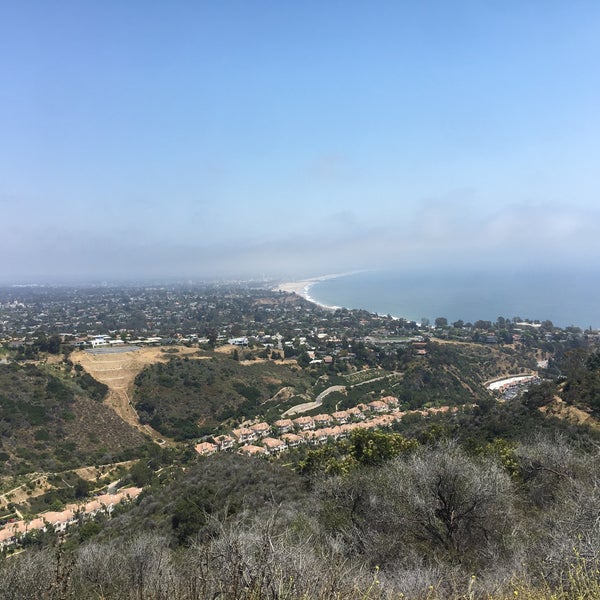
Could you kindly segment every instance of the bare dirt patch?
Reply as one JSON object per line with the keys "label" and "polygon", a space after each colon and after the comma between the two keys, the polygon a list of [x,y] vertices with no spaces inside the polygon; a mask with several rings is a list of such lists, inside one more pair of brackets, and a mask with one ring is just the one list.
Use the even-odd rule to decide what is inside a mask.
{"label": "bare dirt patch", "polygon": [[586,425],[595,429],[600,429],[600,421],[587,412],[574,406],[568,404],[558,396],[555,396],[549,404],[542,406],[539,410],[546,415],[555,417],[577,425]]}
{"label": "bare dirt patch", "polygon": [[243,347],[236,345],[228,344],[224,344],[226,345],[219,346],[214,349],[215,353],[224,354],[232,354],[236,350],[240,351],[240,349],[243,350]]}
{"label": "bare dirt patch", "polygon": [[177,352],[166,352],[161,348],[152,347],[138,349],[126,352],[101,354],[94,354],[84,351],[73,353],[71,359],[73,363],[81,365],[92,377],[108,386],[109,390],[105,403],[109,406],[126,422],[145,434],[149,435],[154,441],[163,441],[164,437],[148,425],[142,425],[131,402],[135,378],[140,371],[147,366],[159,362],[166,362],[174,356],[185,356],[191,358],[206,358],[199,355],[197,348],[177,347]]}
{"label": "bare dirt patch", "polygon": [[[44,494],[55,487],[48,482],[48,476],[57,474],[45,473],[32,473],[27,476],[27,482],[8,490],[0,495],[0,509],[6,510],[9,503],[13,503],[17,505],[29,505],[29,501]],[[130,467],[138,461],[136,460],[131,460],[104,465],[83,467],[63,472],[60,474],[74,473],[86,481],[94,482],[101,485],[106,479],[110,480],[116,470],[120,467]]]}

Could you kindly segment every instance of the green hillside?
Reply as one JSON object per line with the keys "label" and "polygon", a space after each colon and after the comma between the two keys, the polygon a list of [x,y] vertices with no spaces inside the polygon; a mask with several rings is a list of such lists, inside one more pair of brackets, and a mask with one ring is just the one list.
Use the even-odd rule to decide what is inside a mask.
{"label": "green hillside", "polygon": [[[166,364],[156,364],[146,368],[136,377],[133,401],[142,422],[148,422],[157,430],[167,436],[178,439],[195,438],[203,432],[212,432],[216,426],[232,417],[249,417],[272,410],[285,410],[280,402],[268,402],[281,388],[293,388],[292,397],[288,399],[288,404],[294,404],[293,397],[308,393],[312,388],[311,376],[294,365],[278,364],[270,361],[244,364],[230,358],[216,354],[207,360],[173,359]],[[302,397],[299,402],[307,400]]]}
{"label": "green hillside", "polygon": [[15,363],[0,366],[0,472],[4,474],[20,474],[35,471],[46,471],[53,472],[97,462],[110,462],[126,450],[138,447],[145,443],[144,438],[134,429],[125,423],[108,407],[100,401],[103,396],[101,385],[64,365],[63,369],[52,369],[31,364],[21,365]]}

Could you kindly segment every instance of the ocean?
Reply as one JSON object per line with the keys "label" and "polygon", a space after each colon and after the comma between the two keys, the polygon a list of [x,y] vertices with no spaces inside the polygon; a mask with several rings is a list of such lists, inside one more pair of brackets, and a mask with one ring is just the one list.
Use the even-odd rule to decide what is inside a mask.
{"label": "ocean", "polygon": [[438,317],[446,317],[450,323],[462,319],[465,323],[483,319],[495,322],[498,317],[553,321],[554,325],[562,327],[572,326],[600,328],[600,270],[579,268],[566,270],[540,269],[447,270],[419,269],[396,271],[367,271],[334,277],[313,283],[308,290],[308,297],[323,305],[367,310],[374,313],[390,315],[420,322],[424,317],[433,322]]}

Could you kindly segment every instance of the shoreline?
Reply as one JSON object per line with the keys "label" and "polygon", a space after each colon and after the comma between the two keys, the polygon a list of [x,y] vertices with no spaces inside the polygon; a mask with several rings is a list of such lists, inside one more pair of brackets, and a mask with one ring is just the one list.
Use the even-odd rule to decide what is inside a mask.
{"label": "shoreline", "polygon": [[[394,319],[422,322],[414,313],[419,313],[433,322],[437,314],[446,317],[449,322],[466,319],[465,313],[470,320],[480,319],[494,322],[492,314],[509,314],[527,316],[530,323],[532,314],[545,315],[544,319],[552,321],[555,326],[563,329],[572,325],[585,322],[593,329],[598,329],[597,307],[593,308],[583,295],[583,291],[590,291],[589,298],[594,288],[587,290],[588,286],[579,290],[577,306],[570,307],[570,312],[583,313],[582,317],[575,319],[565,311],[553,310],[546,299],[556,292],[556,284],[549,282],[535,270],[536,280],[542,283],[543,295],[539,293],[526,295],[525,300],[515,304],[520,295],[516,287],[507,291],[506,286],[502,287],[503,299],[500,303],[486,287],[483,296],[474,303],[463,287],[458,291],[457,283],[442,281],[437,287],[438,291],[453,292],[448,303],[432,299],[431,294],[417,293],[408,294],[400,309],[400,290],[395,272],[391,272],[391,282],[387,288],[376,277],[374,294],[356,294],[359,298],[349,305],[329,305],[313,297],[313,286],[323,281],[370,271],[366,270],[355,270],[293,280],[281,280],[270,284],[270,290],[296,294],[312,304],[326,310],[334,311],[344,307],[349,310],[363,309],[373,314],[389,315]],[[510,284],[523,279],[530,271],[520,272],[516,275],[510,272],[484,278],[491,285],[490,290],[498,290],[505,280]],[[431,283],[430,273],[426,272],[417,277],[411,272],[405,284],[410,290],[420,289],[422,283]],[[465,271],[458,271],[459,284],[465,280],[468,285],[472,284],[471,279],[465,279]],[[397,297],[391,298],[390,289],[398,292]],[[347,298],[351,303],[354,296],[349,292]],[[341,289],[352,289],[344,284]],[[576,325],[583,330],[587,327],[583,325]],[[371,306],[364,306],[368,299]],[[355,282],[359,286],[362,280]],[[425,289],[431,291],[426,284]],[[509,315],[509,320],[515,319]]]}
{"label": "shoreline", "polygon": [[337,310],[343,307],[339,306],[328,305],[318,301],[310,295],[310,288],[317,283],[331,279],[341,277],[355,273],[356,272],[344,272],[346,273],[341,273],[325,275],[300,280],[278,283],[273,289],[273,291],[280,291],[288,293],[294,293],[300,296],[306,300],[322,308],[329,310]]}

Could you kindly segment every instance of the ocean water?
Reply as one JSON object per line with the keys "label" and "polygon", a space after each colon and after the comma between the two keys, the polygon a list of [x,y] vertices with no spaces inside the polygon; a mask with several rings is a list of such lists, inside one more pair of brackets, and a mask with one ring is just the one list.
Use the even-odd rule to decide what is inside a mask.
{"label": "ocean water", "polygon": [[427,269],[396,271],[370,271],[345,275],[317,282],[311,285],[308,292],[310,298],[324,305],[361,309],[417,321],[427,318],[432,322],[438,317],[445,317],[451,322],[461,319],[465,322],[473,322],[480,319],[494,321],[499,317],[538,320],[550,320],[557,326],[600,327],[600,269],[569,269],[441,270]]}

